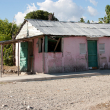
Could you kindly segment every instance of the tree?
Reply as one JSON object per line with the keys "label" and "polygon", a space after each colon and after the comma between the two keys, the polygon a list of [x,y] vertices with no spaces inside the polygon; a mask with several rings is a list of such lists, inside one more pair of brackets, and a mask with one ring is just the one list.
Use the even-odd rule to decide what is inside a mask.
{"label": "tree", "polygon": [[[49,13],[50,14],[51,14],[53,13],[50,13],[46,11],[41,10],[37,10],[37,11],[30,12],[26,14],[25,19],[37,19],[48,20]],[[52,20],[58,21],[58,20],[54,15],[54,13],[53,16]]]}
{"label": "tree", "polygon": [[110,5],[106,5],[105,10],[107,16],[106,17],[106,23],[109,23],[110,21]]}
{"label": "tree", "polygon": [[101,24],[104,23],[104,19],[103,18],[99,18],[99,22],[97,22]]}
{"label": "tree", "polygon": [[84,19],[82,18],[81,17],[79,22],[85,23]]}
{"label": "tree", "polygon": [[[10,39],[12,39],[12,35],[16,35],[17,32],[19,28],[14,22],[13,25],[13,29],[12,27],[12,23],[9,23],[7,19],[3,20],[0,19],[0,41],[12,40]],[[9,65],[9,66],[13,65],[13,46],[9,44],[10,45],[4,45],[3,54],[4,54],[3,58],[4,62],[4,65]]]}
{"label": "tree", "polygon": [[90,23],[89,19],[87,22],[88,23]]}
{"label": "tree", "polygon": [[14,22],[13,27],[12,29],[12,23],[9,23],[7,19],[3,20],[0,19],[0,41],[11,40],[12,38],[12,34],[15,35],[16,35],[17,32],[19,28]]}
{"label": "tree", "polygon": [[99,18],[99,23],[110,23],[110,5],[106,5],[105,9],[106,15],[104,18]]}

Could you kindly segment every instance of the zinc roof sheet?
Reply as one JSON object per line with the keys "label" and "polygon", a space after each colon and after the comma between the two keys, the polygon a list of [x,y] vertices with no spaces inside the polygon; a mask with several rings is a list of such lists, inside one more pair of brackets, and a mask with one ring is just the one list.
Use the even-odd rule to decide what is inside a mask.
{"label": "zinc roof sheet", "polygon": [[95,24],[91,23],[93,24],[81,23],[70,22],[54,21],[39,20],[33,19],[27,19],[27,21],[31,23],[35,28],[40,30],[43,34],[50,35],[68,35],[66,36],[73,35],[80,35],[80,36],[82,35],[92,37],[97,37],[110,36],[110,24]]}

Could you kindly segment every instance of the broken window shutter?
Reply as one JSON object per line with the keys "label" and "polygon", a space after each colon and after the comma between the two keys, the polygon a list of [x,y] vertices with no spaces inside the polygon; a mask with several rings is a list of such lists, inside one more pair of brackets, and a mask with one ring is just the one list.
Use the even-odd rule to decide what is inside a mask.
{"label": "broken window shutter", "polygon": [[80,43],[80,54],[86,54],[86,44],[84,43]]}
{"label": "broken window shutter", "polygon": [[104,43],[100,43],[99,46],[99,53],[101,54],[105,53],[105,44]]}

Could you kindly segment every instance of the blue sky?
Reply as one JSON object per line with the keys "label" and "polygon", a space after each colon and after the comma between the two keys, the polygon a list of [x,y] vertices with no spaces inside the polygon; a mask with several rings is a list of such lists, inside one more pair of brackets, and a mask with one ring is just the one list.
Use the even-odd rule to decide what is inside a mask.
{"label": "blue sky", "polygon": [[[106,5],[110,5],[110,0],[0,0],[0,19],[4,20],[6,18],[11,22],[13,21],[13,17],[17,24],[23,23],[24,17],[28,12],[41,9],[50,12],[54,12],[55,16],[61,21],[79,21],[79,20],[82,16],[85,20],[86,22],[87,20],[94,21],[98,21],[98,18],[104,17],[106,15],[105,12],[105,7]],[[14,17],[15,15],[15,19]]]}

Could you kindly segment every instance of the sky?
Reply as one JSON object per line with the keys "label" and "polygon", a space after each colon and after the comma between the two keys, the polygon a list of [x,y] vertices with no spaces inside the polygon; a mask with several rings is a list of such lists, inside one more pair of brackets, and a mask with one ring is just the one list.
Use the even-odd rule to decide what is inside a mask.
{"label": "sky", "polygon": [[98,18],[101,18],[105,16],[106,15],[105,10],[106,5],[110,5],[110,0],[0,0],[0,19],[4,20],[5,18],[9,20],[9,22],[12,22],[14,20],[18,25],[22,23],[24,20],[24,16],[25,18],[26,14],[32,11],[38,10],[42,10],[47,11],[53,13],[54,13],[55,17],[59,19],[59,21],[73,21],[77,22],[78,21],[83,17],[85,21],[89,20],[90,21],[98,22]]}

